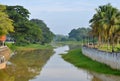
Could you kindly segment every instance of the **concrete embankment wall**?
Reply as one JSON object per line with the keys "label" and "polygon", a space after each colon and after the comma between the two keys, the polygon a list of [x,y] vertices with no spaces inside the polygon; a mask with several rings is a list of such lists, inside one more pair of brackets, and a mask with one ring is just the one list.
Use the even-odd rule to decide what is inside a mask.
{"label": "concrete embankment wall", "polygon": [[120,77],[119,76],[111,75],[100,74],[92,72],[91,74],[94,76],[93,79],[93,81],[120,81]]}
{"label": "concrete embankment wall", "polygon": [[2,57],[3,56],[4,57],[4,61],[0,58],[0,69],[2,69],[6,67],[6,63],[10,57],[10,49],[6,46],[2,47],[0,47],[0,57]]}
{"label": "concrete embankment wall", "polygon": [[82,49],[83,54],[86,56],[90,57],[92,59],[102,63],[106,64],[112,68],[115,69],[119,69],[120,71],[120,53],[114,53],[102,51],[92,48],[86,47],[83,46]]}
{"label": "concrete embankment wall", "polygon": [[6,61],[7,60],[10,58],[10,49],[6,46],[2,47],[0,47],[0,56],[4,56]]}

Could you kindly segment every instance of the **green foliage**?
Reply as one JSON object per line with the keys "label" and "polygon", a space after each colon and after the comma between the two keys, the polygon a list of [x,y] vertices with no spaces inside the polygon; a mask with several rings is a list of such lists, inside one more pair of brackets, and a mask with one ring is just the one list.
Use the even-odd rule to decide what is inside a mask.
{"label": "green foliage", "polygon": [[55,35],[54,40],[55,41],[59,41],[57,42],[64,41],[68,41],[68,36],[60,35]]}
{"label": "green foliage", "polygon": [[24,46],[17,46],[12,43],[6,43],[6,44],[12,51],[19,50],[31,50],[44,49],[53,49],[53,47],[52,46],[48,44],[44,45],[36,44],[31,44]]}
{"label": "green foliage", "polygon": [[69,32],[69,39],[72,40],[82,41],[83,39],[89,36],[89,33],[90,29],[88,28],[80,28],[76,29],[71,30],[70,34]]}
{"label": "green foliage", "polygon": [[108,43],[109,45],[109,42],[112,46],[112,50],[113,50],[115,42],[118,41],[119,41],[120,27],[120,11],[116,8],[111,5],[112,4],[108,4],[106,5],[98,6],[100,7],[96,9],[96,12],[91,20],[90,20],[92,31],[91,30],[92,35],[97,37],[99,41],[99,46],[103,40],[105,42],[103,43]]}
{"label": "green foliage", "polygon": [[32,43],[38,43],[40,44],[42,40],[42,32],[39,26],[38,26],[34,23],[28,20],[29,16],[29,14],[30,14],[28,10],[21,6],[7,6],[7,12],[9,16],[9,18],[11,18],[14,22],[14,27],[15,31],[14,33],[10,33],[10,35],[14,40],[16,45],[26,45]]}
{"label": "green foliage", "polygon": [[42,37],[43,35],[42,39],[41,43],[42,41],[42,44],[49,43],[53,40],[54,35],[43,21],[38,19],[31,19],[31,22],[35,23],[38,27],[39,25],[39,29],[40,28],[42,32]]}
{"label": "green foliage", "polygon": [[8,15],[9,15],[10,19],[14,20],[14,22],[22,22],[23,20],[27,20],[29,17],[29,13],[30,15],[29,11],[22,6],[17,6],[19,5],[15,6],[6,6]]}
{"label": "green foliage", "polygon": [[120,75],[120,70],[116,70],[112,69],[108,66],[104,64],[100,63],[96,61],[94,61],[91,59],[83,55],[81,49],[75,49],[70,51],[69,50],[68,54],[66,54],[64,55],[63,53],[62,57],[67,61],[71,63],[80,68],[83,68],[88,70],[93,71],[100,73],[109,74]]}
{"label": "green foliage", "polygon": [[5,35],[9,33],[9,32],[13,32],[14,30],[14,28],[12,24],[13,24],[13,21],[10,19],[9,18],[7,14],[5,13],[6,7],[4,5],[0,5],[0,36],[3,35]]}

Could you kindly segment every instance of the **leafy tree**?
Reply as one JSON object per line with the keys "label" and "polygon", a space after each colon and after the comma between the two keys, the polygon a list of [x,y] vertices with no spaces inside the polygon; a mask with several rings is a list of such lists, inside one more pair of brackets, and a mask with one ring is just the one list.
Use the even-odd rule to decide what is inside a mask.
{"label": "leafy tree", "polygon": [[120,11],[117,9],[113,7],[109,4],[101,6],[98,7],[100,8],[96,9],[96,15],[95,13],[93,17],[90,21],[92,29],[92,32],[94,36],[98,37],[100,43],[101,41],[101,39],[105,41],[106,42],[107,40],[109,44],[109,40],[111,43],[110,43],[112,46],[112,51],[113,51],[115,39],[118,37],[118,33],[120,33]]}
{"label": "leafy tree", "polygon": [[13,38],[17,45],[18,44],[23,44],[28,42],[25,40],[26,31],[27,32],[29,28],[25,26],[28,26],[26,24],[28,21],[29,14],[30,14],[28,10],[21,6],[6,6],[7,10],[7,14],[8,14],[10,19],[11,19],[15,22],[13,23],[15,31],[14,33],[10,33],[11,37],[13,37]]}
{"label": "leafy tree", "polygon": [[30,12],[29,14],[29,11],[22,6],[16,5],[18,6],[5,6],[7,7],[7,11],[10,18],[11,19],[15,21],[13,22],[22,22],[24,20],[28,20]]}
{"label": "leafy tree", "polygon": [[42,32],[42,37],[43,35],[42,39],[43,37],[42,41],[42,44],[49,43],[53,40],[54,35],[43,21],[38,19],[31,19],[31,22],[35,23],[38,27],[39,26]]}
{"label": "leafy tree", "polygon": [[30,21],[29,22],[28,24],[29,28],[28,32],[25,33],[27,33],[27,37],[26,38],[29,42],[34,43],[41,43],[43,38],[42,36],[42,32],[40,28],[38,27],[40,26],[38,26],[34,23]]}
{"label": "leafy tree", "polygon": [[59,35],[60,34],[56,35],[55,34],[54,41],[68,41],[69,40],[68,37],[69,36]]}
{"label": "leafy tree", "polygon": [[3,35],[5,35],[9,33],[9,32],[13,32],[14,31],[13,22],[11,19],[10,20],[8,16],[5,12],[6,8],[4,5],[0,5],[0,36]]}
{"label": "leafy tree", "polygon": [[78,41],[82,41],[84,39],[82,38],[88,37],[88,32],[91,30],[88,28],[80,28],[76,29],[71,30],[70,34],[69,32],[69,37],[70,39],[74,39]]}
{"label": "leafy tree", "polygon": [[14,25],[15,32],[10,34],[11,36],[12,37],[13,37],[17,45],[25,45],[31,43],[41,43],[42,38],[41,29],[35,24],[31,22],[28,18],[29,18],[29,13],[30,15],[29,11],[22,6],[7,6],[7,12],[9,16],[9,18],[13,20],[14,22],[13,26]]}

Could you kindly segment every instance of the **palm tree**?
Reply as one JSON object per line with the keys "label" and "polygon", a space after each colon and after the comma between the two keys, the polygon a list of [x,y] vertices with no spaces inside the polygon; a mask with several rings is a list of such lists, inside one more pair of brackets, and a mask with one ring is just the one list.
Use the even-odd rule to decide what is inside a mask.
{"label": "palm tree", "polygon": [[96,13],[97,12],[90,21],[92,28],[92,30],[93,34],[97,36],[98,38],[99,44],[101,41],[101,39],[105,41],[106,43],[106,41],[110,41],[112,46],[112,51],[114,51],[114,43],[116,36],[116,32],[119,32],[120,26],[120,22],[119,24],[120,20],[120,14],[119,10],[113,7],[109,4],[101,6],[98,7],[100,8],[96,9]]}
{"label": "palm tree", "polygon": [[91,31],[93,35],[93,36],[98,37],[98,45],[100,46],[101,45],[101,41],[103,36],[103,25],[102,20],[104,16],[103,17],[103,12],[99,12],[96,8],[97,13],[92,17],[94,18],[90,20],[91,25],[92,29],[92,31]]}
{"label": "palm tree", "polygon": [[120,27],[119,23],[120,21],[120,14],[119,10],[113,7],[109,4],[106,5],[107,10],[105,16],[105,22],[104,23],[106,24],[107,28],[107,33],[108,35],[107,40],[109,40],[110,39],[112,47],[112,53],[114,50],[114,44],[117,32],[120,32],[118,31]]}

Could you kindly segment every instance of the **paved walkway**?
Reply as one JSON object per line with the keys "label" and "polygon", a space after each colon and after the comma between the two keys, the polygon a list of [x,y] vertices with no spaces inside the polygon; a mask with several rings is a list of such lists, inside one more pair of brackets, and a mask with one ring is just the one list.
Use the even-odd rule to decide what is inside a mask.
{"label": "paved walkway", "polygon": [[0,46],[0,51],[3,51],[5,47],[6,48],[8,46]]}

